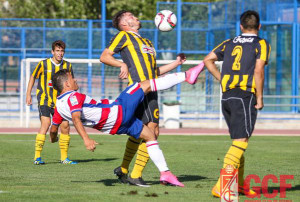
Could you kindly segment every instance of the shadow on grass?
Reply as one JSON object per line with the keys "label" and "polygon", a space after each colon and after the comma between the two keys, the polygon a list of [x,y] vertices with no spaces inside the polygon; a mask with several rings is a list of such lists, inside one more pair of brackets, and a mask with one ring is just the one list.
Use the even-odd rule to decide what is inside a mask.
{"label": "shadow on grass", "polygon": [[77,160],[72,160],[77,162],[80,163],[84,163],[89,162],[100,161],[105,162],[117,160],[119,158],[108,158],[104,159],[91,159]]}
{"label": "shadow on grass", "polygon": [[120,184],[119,180],[115,179],[102,179],[104,180],[95,181],[98,183],[102,183],[106,186],[115,186],[115,184]]}
{"label": "shadow on grass", "polygon": [[[92,181],[72,181],[70,182],[79,183],[102,183],[106,186],[115,186],[116,184],[120,184],[119,180],[115,179],[102,179],[104,180]],[[194,175],[180,175],[182,176],[178,176],[178,180],[182,182],[192,181],[196,181],[204,179],[207,179],[207,177],[200,176]],[[150,181],[146,180],[146,183],[149,185],[153,185],[160,184],[160,183],[159,179],[154,181]]]}
{"label": "shadow on grass", "polygon": [[[283,187],[281,188],[285,188],[286,193],[287,192],[292,191],[296,191],[300,190],[300,185],[295,185],[297,186],[292,186],[291,188],[287,187]],[[268,193],[273,193],[276,189],[279,194],[280,192],[280,187],[268,187]]]}
{"label": "shadow on grass", "polygon": [[[80,163],[95,162],[99,161],[100,162],[106,162],[113,161],[118,159],[120,158],[110,158],[100,159],[96,159],[92,158],[94,159],[87,159],[73,160],[74,161]],[[46,161],[45,165],[50,164],[61,164],[59,160],[55,161]],[[43,165],[37,165],[40,166],[45,166]]]}
{"label": "shadow on grass", "polygon": [[[205,177],[197,175],[179,175],[181,176],[177,176],[178,180],[181,182],[196,181],[205,179],[209,179],[206,177]],[[157,178],[157,181],[147,181],[146,179],[146,183],[150,185],[160,184],[159,178]]]}
{"label": "shadow on grass", "polygon": [[207,177],[196,175],[181,175],[177,177],[179,181],[183,182],[192,181],[196,181],[205,179],[209,179]]}
{"label": "shadow on grass", "polygon": [[120,184],[120,182],[116,179],[102,179],[104,180],[92,181],[70,181],[73,183],[102,183],[106,186],[115,186],[115,184]]}

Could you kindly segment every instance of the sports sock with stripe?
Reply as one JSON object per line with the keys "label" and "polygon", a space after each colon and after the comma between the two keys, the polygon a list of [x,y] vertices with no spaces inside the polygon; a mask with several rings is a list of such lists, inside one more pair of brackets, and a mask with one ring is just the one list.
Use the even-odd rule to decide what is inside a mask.
{"label": "sports sock with stripe", "polygon": [[131,178],[137,178],[142,177],[142,173],[146,165],[150,158],[148,153],[146,144],[143,140],[138,147],[137,155],[136,159],[135,164],[131,173]]}
{"label": "sports sock with stripe", "polygon": [[122,172],[126,174],[128,173],[128,171],[129,165],[137,151],[137,150],[142,139],[138,139],[138,140],[133,137],[129,137],[127,141],[125,151],[122,162],[121,167]]}
{"label": "sports sock with stripe", "polygon": [[160,149],[157,141],[150,141],[146,142],[148,153],[151,159],[156,166],[159,170],[161,172],[168,171],[169,169],[165,160],[162,150]]}
{"label": "sports sock with stripe", "polygon": [[46,137],[46,135],[44,134],[39,134],[39,132],[36,136],[35,147],[35,155],[34,159],[41,157],[41,152],[42,152]]}
{"label": "sports sock with stripe", "polygon": [[[246,149],[248,145],[248,143],[247,142],[237,141],[233,141],[232,145],[231,146],[225,156],[224,161],[223,167],[224,169],[227,165],[231,165],[235,168],[238,169],[240,165],[241,161],[241,160]],[[220,187],[220,179],[219,177],[217,184],[216,185],[219,189]],[[243,173],[243,170],[242,171]]]}
{"label": "sports sock with stripe", "polygon": [[238,171],[238,182],[239,186],[243,186],[244,184],[244,165],[245,159],[243,154],[240,160],[240,163]]}
{"label": "sports sock with stripe", "polygon": [[185,72],[178,72],[180,73],[167,74],[158,78],[154,79],[150,79],[150,81],[151,91],[155,91],[168,89],[169,88],[186,80],[186,77]]}
{"label": "sports sock with stripe", "polygon": [[61,133],[59,137],[59,144],[61,155],[61,161],[64,161],[68,156],[68,152],[70,140],[70,135],[68,134],[63,134]]}
{"label": "sports sock with stripe", "polygon": [[248,143],[247,142],[237,141],[233,141],[232,145],[231,146],[225,156],[224,161],[223,168],[224,168],[228,165],[232,165],[233,167],[237,169],[239,167],[240,163],[240,161],[248,145]]}

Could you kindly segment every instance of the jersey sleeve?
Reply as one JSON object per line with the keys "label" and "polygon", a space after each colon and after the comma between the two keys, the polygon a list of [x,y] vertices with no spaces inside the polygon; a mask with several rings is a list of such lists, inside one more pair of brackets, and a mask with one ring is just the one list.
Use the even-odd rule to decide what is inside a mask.
{"label": "jersey sleeve", "polygon": [[226,46],[226,45],[229,40],[225,40],[227,41],[224,41],[213,49],[212,51],[217,55],[218,61],[223,61],[224,57],[224,53]]}
{"label": "jersey sleeve", "polygon": [[39,78],[42,72],[43,67],[42,69],[43,63],[41,60],[35,68],[32,74],[33,77],[37,79],[38,78]]}
{"label": "jersey sleeve", "polygon": [[59,113],[58,114],[57,108],[55,108],[54,113],[52,120],[52,124],[55,125],[60,125],[64,119],[63,118]]}
{"label": "jersey sleeve", "polygon": [[74,78],[73,68],[72,67],[71,63],[69,63],[69,68],[68,66],[69,73],[70,71],[73,78]]}
{"label": "jersey sleeve", "polygon": [[121,31],[112,38],[108,46],[107,47],[107,48],[115,53],[117,53],[125,47],[126,47],[128,42],[127,41],[127,33],[125,31]]}
{"label": "jersey sleeve", "polygon": [[261,39],[258,44],[257,51],[256,59],[260,59],[266,62],[266,64],[268,64],[269,56],[270,58],[271,47],[269,43],[264,39]]}
{"label": "jersey sleeve", "polygon": [[86,96],[86,95],[76,92],[74,93],[73,94],[69,96],[68,101],[67,101],[70,108],[70,110],[71,114],[77,111],[82,111],[83,106]]}

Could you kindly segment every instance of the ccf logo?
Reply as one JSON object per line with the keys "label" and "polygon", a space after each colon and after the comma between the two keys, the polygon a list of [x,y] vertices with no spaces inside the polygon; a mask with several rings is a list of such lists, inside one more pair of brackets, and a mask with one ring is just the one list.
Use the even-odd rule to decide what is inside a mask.
{"label": "ccf logo", "polygon": [[[249,198],[261,198],[261,194],[262,195],[266,198],[272,199],[273,198],[277,197],[279,192],[279,196],[282,199],[282,198],[286,198],[286,190],[292,188],[291,184],[287,183],[286,184],[286,180],[290,180],[294,179],[294,175],[280,175],[278,179],[275,175],[271,174],[265,175],[261,181],[260,176],[253,174],[246,176],[244,183],[245,189],[249,189],[251,181],[254,180],[254,183],[262,185],[260,186],[252,186],[251,190],[252,189],[256,192],[256,196],[246,196]],[[279,191],[274,187],[271,191],[271,189],[269,185],[269,182],[276,183],[274,184],[279,183]],[[260,200],[254,200],[255,202],[259,201],[260,202]],[[247,202],[251,202],[251,200],[247,200]],[[273,202],[272,200],[268,200],[268,201]],[[277,201],[281,201],[282,200],[273,200]],[[290,200],[284,200],[287,201],[292,201]]]}

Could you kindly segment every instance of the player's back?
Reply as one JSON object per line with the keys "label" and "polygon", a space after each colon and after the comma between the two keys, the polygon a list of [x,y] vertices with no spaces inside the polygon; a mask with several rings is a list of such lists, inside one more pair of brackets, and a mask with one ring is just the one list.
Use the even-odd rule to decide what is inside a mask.
{"label": "player's back", "polygon": [[[106,133],[110,133],[110,131],[115,125],[118,118],[119,110],[123,110],[117,103],[113,102],[113,103],[107,99],[99,101],[98,102],[90,97],[84,94],[79,93],[75,91],[69,91],[57,97],[56,110],[61,118],[66,119],[64,120],[72,121],[72,113],[79,111],[82,113],[80,118],[84,126],[91,127],[102,131]],[[61,122],[58,119],[57,122]],[[56,117],[53,118],[56,119]]]}
{"label": "player's back", "polygon": [[221,78],[221,83],[223,92],[227,91],[234,88],[240,88],[243,90],[255,93],[254,68],[255,70],[256,59],[261,59],[267,61],[269,51],[269,47],[267,41],[253,34],[244,34],[231,39],[226,41],[219,47],[216,49],[220,49],[219,52],[222,56],[223,63],[222,67]]}

